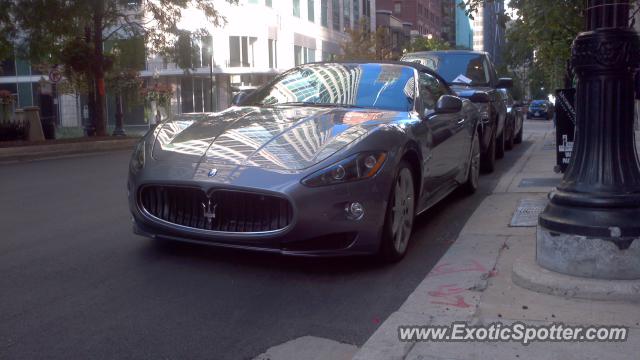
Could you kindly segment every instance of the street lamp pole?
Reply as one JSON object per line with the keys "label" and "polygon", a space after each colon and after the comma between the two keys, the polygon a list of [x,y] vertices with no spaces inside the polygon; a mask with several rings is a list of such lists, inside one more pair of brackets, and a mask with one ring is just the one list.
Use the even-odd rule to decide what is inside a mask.
{"label": "street lamp pole", "polygon": [[586,31],[579,34],[572,45],[571,64],[577,76],[576,111],[576,133],[572,159],[560,185],[549,194],[549,204],[539,218],[537,237],[537,263],[544,268],[575,276],[606,279],[640,279],[640,167],[635,147],[634,124],[634,88],[633,75],[640,62],[640,39],[635,31],[629,27],[629,1],[613,0],[588,0],[585,15]]}

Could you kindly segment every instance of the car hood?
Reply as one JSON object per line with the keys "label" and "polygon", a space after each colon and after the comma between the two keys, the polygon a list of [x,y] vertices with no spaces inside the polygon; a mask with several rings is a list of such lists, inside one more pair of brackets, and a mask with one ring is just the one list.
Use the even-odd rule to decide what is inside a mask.
{"label": "car hood", "polygon": [[286,170],[299,170],[307,168],[325,159],[369,132],[396,118],[399,113],[388,111],[317,107],[287,107],[268,108],[246,107],[234,107],[220,113],[206,114],[191,114],[183,116],[176,120],[163,123],[156,133],[156,138],[152,153],[153,158],[159,161],[185,161],[193,163],[206,162],[210,164],[249,166]]}

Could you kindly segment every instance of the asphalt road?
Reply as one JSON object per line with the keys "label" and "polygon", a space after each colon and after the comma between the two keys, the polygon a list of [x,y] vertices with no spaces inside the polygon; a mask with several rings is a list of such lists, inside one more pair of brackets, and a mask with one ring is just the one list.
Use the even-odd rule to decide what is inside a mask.
{"label": "asphalt road", "polygon": [[179,244],[160,244],[132,234],[125,187],[129,153],[123,152],[0,165],[0,359],[250,359],[270,347],[304,335],[318,336],[361,346],[388,315],[399,307],[448,248],[474,210],[495,186],[501,174],[508,170],[530,145],[525,141],[498,163],[497,172],[481,177],[481,189],[472,198],[454,194],[418,218],[407,257],[400,263],[388,266],[373,265],[367,258],[328,259],[300,259]]}

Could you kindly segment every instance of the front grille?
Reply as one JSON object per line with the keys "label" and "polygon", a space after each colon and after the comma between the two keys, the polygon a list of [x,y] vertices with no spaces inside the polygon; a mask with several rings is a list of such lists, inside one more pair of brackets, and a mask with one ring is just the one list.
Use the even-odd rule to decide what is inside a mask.
{"label": "front grille", "polygon": [[280,230],[286,227],[291,223],[293,216],[292,207],[288,200],[275,196],[237,191],[217,190],[210,192],[208,197],[204,191],[198,188],[156,185],[143,187],[140,192],[140,203],[144,210],[156,218],[178,225],[205,230],[240,233],[245,232],[259,232]]}

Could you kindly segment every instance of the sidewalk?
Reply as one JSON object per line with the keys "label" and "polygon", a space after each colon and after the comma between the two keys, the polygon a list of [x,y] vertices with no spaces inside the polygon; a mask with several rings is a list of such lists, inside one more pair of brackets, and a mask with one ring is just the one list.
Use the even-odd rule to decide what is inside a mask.
{"label": "sidewalk", "polygon": [[133,150],[134,146],[141,139],[138,137],[103,137],[98,139],[86,138],[78,139],[78,141],[49,141],[31,145],[27,145],[0,147],[0,163],[40,159],[70,155],[122,150]]}
{"label": "sidewalk", "polygon": [[[634,303],[583,300],[559,297],[532,292],[516,285],[511,281],[513,260],[525,256],[534,259],[537,215],[545,206],[547,193],[560,182],[561,175],[553,172],[555,162],[554,131],[550,124],[547,128],[537,132],[529,133],[527,137],[533,144],[514,167],[501,178],[492,195],[488,196],[473,214],[450,249],[399,309],[388,318],[364,345],[355,356],[356,360],[425,359],[465,360],[469,359],[547,359],[551,360],[590,359],[637,359],[640,352],[640,304]],[[625,342],[537,342],[524,346],[517,342],[402,342],[398,340],[398,325],[450,325],[455,321],[463,321],[476,325],[488,325],[495,322],[507,324],[519,321],[529,325],[560,323],[568,325],[616,325],[629,327],[629,339]],[[523,199],[529,206],[513,216]],[[512,221],[525,226],[510,226]]]}

